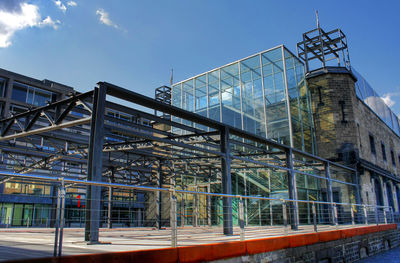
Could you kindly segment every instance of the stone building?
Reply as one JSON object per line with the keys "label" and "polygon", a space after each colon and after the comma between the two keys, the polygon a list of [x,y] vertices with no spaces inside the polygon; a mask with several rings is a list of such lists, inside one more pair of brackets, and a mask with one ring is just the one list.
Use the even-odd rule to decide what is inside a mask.
{"label": "stone building", "polygon": [[[350,64],[347,48],[346,36],[338,29],[326,33],[321,27],[303,34],[304,41],[298,44],[300,58],[306,63],[306,75],[307,84],[310,89],[318,155],[324,158],[344,163],[351,166],[357,167],[358,175],[354,180],[359,186],[361,203],[373,205],[390,206],[396,212],[400,212],[400,138],[399,119],[390,109],[368,83]],[[319,61],[322,67],[315,69],[310,69],[311,65],[315,60]],[[332,59],[336,62],[334,67],[329,63]]]}

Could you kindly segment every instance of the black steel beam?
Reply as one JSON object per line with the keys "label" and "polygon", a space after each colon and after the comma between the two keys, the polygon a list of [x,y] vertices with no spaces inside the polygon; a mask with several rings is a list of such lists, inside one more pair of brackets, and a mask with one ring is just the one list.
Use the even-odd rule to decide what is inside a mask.
{"label": "black steel beam", "polygon": [[[104,134],[104,119],[106,95],[106,87],[100,84],[99,87],[95,89],[94,94],[93,112],[92,115],[88,160],[88,180],[100,182],[102,181],[102,173],[103,163],[102,165]],[[97,186],[88,186],[87,189],[86,214],[85,237],[85,241],[92,243],[99,243],[100,212],[101,192],[101,187]]]}
{"label": "black steel beam", "polygon": [[[221,130],[221,151],[223,154],[221,157],[222,181],[222,186],[223,194],[232,195],[231,167],[230,149],[229,142],[229,129],[224,127]],[[223,197],[223,233],[226,235],[233,235],[232,202],[232,197]]]}
{"label": "black steel beam", "polygon": [[98,83],[107,86],[107,94],[136,104],[167,113],[171,115],[175,116],[200,124],[207,126],[213,129],[220,130],[226,127],[229,128],[230,134],[239,136],[243,138],[270,145],[282,150],[291,148],[289,146],[283,145],[271,140],[267,139],[264,137],[258,136],[242,130],[222,123],[194,113],[184,110],[174,106],[160,102],[148,97],[126,89],[117,86],[106,82],[100,82]]}

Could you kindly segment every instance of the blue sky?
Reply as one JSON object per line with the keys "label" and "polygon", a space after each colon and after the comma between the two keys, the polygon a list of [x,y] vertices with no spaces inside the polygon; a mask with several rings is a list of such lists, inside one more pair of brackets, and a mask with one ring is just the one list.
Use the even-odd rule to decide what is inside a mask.
{"label": "blue sky", "polygon": [[279,1],[193,0],[189,1],[179,0],[138,1],[134,0],[29,0],[0,0],[0,67],[39,79],[49,79],[75,87],[79,91],[89,90],[99,81],[108,81],[152,97],[155,87],[170,83],[170,68],[174,68],[174,80],[179,81],[252,54],[282,44],[294,52],[304,32],[316,27],[315,10],[319,11],[320,25],[326,30],[342,28],[348,39],[351,63],[369,82],[379,94],[391,100],[392,108],[396,113],[400,114],[400,15],[400,1],[393,0],[389,1],[297,1],[293,0]]}

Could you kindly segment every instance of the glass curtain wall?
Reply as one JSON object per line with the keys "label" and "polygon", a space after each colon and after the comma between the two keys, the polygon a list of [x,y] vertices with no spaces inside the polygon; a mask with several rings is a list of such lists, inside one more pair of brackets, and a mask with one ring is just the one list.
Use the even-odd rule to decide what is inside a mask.
{"label": "glass curtain wall", "polygon": [[357,97],[370,107],[370,109],[376,113],[396,134],[400,136],[400,121],[399,119],[386,104],[381,97],[370,85],[361,74],[360,74],[352,67],[352,73],[357,77],[357,81],[355,84]]}
{"label": "glass curtain wall", "polygon": [[[244,130],[311,153],[315,153],[309,91],[304,80],[304,67],[300,60],[284,47],[280,46],[260,53],[197,76],[176,84],[172,86],[172,105],[230,125]],[[192,125],[190,121],[184,121],[174,116],[173,120],[184,124]],[[199,124],[198,129],[206,129]]]}

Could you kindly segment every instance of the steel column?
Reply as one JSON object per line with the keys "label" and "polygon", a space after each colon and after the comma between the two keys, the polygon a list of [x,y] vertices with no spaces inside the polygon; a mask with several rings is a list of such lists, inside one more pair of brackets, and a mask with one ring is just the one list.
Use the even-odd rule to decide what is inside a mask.
{"label": "steel column", "polygon": [[[94,96],[89,145],[88,160],[88,180],[102,182],[102,154],[104,139],[104,121],[105,111],[106,87],[100,84],[98,88],[95,88]],[[101,187],[99,186],[90,185],[87,187],[86,208],[85,241],[92,243],[98,243],[99,239],[100,216],[101,196]]]}
{"label": "steel column", "polygon": [[[224,194],[232,195],[231,174],[231,162],[229,142],[229,130],[227,127],[223,127],[220,131],[221,132],[220,139],[221,143],[220,147],[223,154],[221,157],[222,187],[223,193]],[[232,209],[232,197],[223,197],[223,233],[226,235],[233,235]]]}

